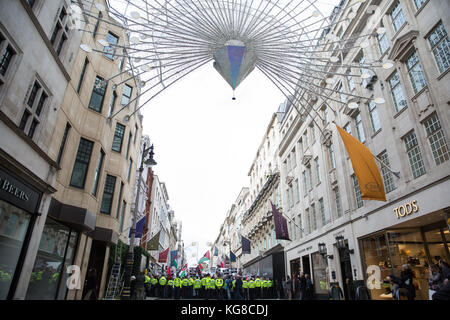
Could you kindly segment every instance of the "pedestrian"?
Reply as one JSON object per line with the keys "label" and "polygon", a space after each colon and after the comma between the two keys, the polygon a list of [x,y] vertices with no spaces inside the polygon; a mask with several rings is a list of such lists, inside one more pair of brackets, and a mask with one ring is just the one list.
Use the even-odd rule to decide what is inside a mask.
{"label": "pedestrian", "polygon": [[435,292],[439,291],[441,283],[442,283],[442,276],[438,265],[431,265],[429,268],[429,277],[428,281],[429,289],[429,300],[432,300],[432,297]]}
{"label": "pedestrian", "polygon": [[224,287],[226,294],[228,300],[231,300],[231,291],[232,281],[231,276],[227,276],[224,285]]}
{"label": "pedestrian", "polygon": [[92,267],[89,271],[87,276],[85,285],[86,293],[84,297],[84,300],[97,300],[97,276],[96,269]]}
{"label": "pedestrian", "polygon": [[348,296],[349,301],[350,300],[355,300],[355,291],[356,291],[354,286],[353,281],[348,278],[346,278],[346,284]]}
{"label": "pedestrian", "polygon": [[302,300],[306,300],[306,278],[304,273],[302,272],[300,273],[299,282],[299,299]]}
{"label": "pedestrian", "polygon": [[397,300],[401,300],[400,299],[399,291],[401,287],[400,287],[402,282],[400,278],[396,277],[394,274],[390,274],[387,278],[387,280],[391,283],[392,289],[392,295],[393,299]]}
{"label": "pedestrian", "polygon": [[306,300],[312,300],[314,297],[314,288],[310,277],[309,274],[305,274],[305,282],[306,286],[305,290]]}
{"label": "pedestrian", "polygon": [[286,299],[291,300],[292,298],[292,282],[289,276],[286,276],[286,280],[284,284],[284,295]]}
{"label": "pedestrian", "polygon": [[237,300],[243,300],[243,296],[242,296],[241,292],[243,288],[243,282],[240,276],[241,275],[236,275],[235,278],[235,286],[234,290],[235,296],[233,297]]}
{"label": "pedestrian", "polygon": [[274,288],[275,286],[276,298],[279,299],[277,300],[282,299],[283,296],[282,291],[283,291],[282,289],[282,285],[278,279],[275,279],[275,283]]}
{"label": "pedestrian", "polygon": [[293,273],[292,278],[292,299],[295,300],[299,299],[299,279],[297,273]]}
{"label": "pedestrian", "polygon": [[446,279],[450,279],[450,267],[448,263],[445,260],[441,259],[440,259],[438,263],[442,277],[442,281],[444,281]]}
{"label": "pedestrian", "polygon": [[402,269],[400,277],[402,282],[401,287],[407,289],[408,293],[407,298],[408,296],[408,300],[414,300],[415,296],[416,296],[415,291],[415,287],[413,281],[413,277],[414,277],[413,273],[408,264],[404,264],[403,266],[402,264]]}

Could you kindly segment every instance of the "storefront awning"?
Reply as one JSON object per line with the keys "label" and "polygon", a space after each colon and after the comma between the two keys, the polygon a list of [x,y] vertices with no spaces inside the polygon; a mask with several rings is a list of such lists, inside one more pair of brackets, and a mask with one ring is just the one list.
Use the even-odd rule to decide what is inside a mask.
{"label": "storefront awning", "polygon": [[96,215],[87,209],[65,204],[60,202],[52,197],[49,208],[48,215],[54,219],[59,221],[65,224],[78,231],[83,232],[89,232],[94,230],[96,225]]}
{"label": "storefront awning", "polygon": [[94,230],[88,233],[87,235],[95,240],[99,241],[104,242],[107,244],[112,244],[117,245],[118,241],[118,233],[113,230],[105,228],[100,227],[96,226]]}

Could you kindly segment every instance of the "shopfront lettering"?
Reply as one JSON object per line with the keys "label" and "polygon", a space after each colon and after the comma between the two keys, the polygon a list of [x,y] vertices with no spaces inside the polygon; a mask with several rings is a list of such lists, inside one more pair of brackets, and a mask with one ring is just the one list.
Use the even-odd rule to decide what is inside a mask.
{"label": "shopfront lettering", "polygon": [[417,201],[416,200],[412,200],[414,201],[409,202],[395,208],[394,207],[394,211],[398,219],[399,219],[406,216],[418,211],[419,207],[418,209]]}
{"label": "shopfront lettering", "polygon": [[15,197],[24,201],[28,201],[29,200],[29,196],[23,191],[17,187],[16,187],[9,181],[5,179],[1,179],[0,177],[0,188],[5,191],[15,196]]}

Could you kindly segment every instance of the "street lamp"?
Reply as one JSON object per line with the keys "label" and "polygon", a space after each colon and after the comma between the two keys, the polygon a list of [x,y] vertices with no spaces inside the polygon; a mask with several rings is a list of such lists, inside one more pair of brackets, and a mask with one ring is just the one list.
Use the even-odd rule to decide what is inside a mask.
{"label": "street lamp", "polygon": [[[139,168],[139,175],[138,179],[137,190],[134,209],[132,213],[133,215],[133,219],[132,226],[130,230],[130,244],[125,265],[124,276],[124,286],[122,291],[121,300],[130,300],[130,289],[132,270],[134,263],[134,246],[136,230],[137,216],[137,210],[139,202],[140,194],[140,186],[142,178],[143,166],[144,162],[148,166],[152,166],[157,164],[153,158],[154,154],[153,149],[153,144],[148,148],[146,148],[146,143],[144,143],[141,161],[141,164]],[[149,158],[145,159],[148,154]]]}
{"label": "street lamp", "polygon": [[346,245],[344,237],[341,235],[340,235],[335,238],[336,240],[336,245],[338,249],[343,249],[347,251],[348,251],[348,253],[352,254],[354,253],[354,249],[348,249],[347,245]]}
{"label": "street lamp", "polygon": [[327,255],[327,251],[326,244],[324,243],[319,243],[318,246],[319,253],[326,259],[326,258],[333,259],[333,255]]}

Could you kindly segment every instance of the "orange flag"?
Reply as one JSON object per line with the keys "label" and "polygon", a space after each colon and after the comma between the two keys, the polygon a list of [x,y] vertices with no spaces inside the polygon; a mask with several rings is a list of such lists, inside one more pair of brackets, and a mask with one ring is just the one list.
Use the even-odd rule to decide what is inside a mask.
{"label": "orange flag", "polygon": [[343,141],[349,156],[362,194],[362,199],[367,200],[373,200],[386,201],[386,199],[383,182],[378,168],[375,162],[374,156],[373,156],[368,148],[358,140],[337,125],[336,126]]}

